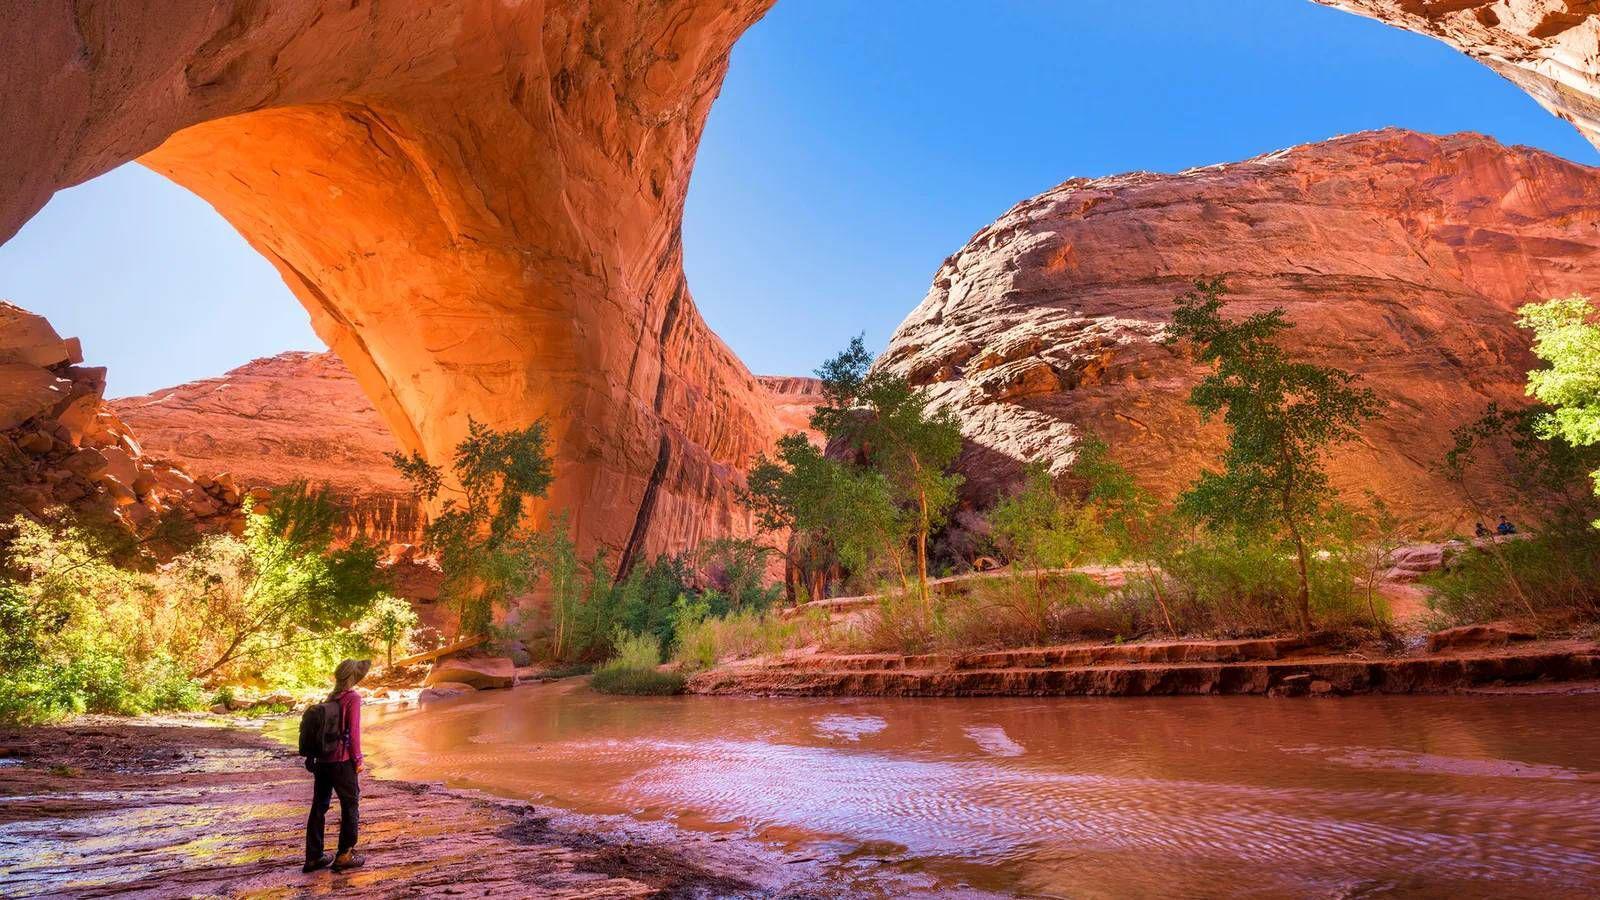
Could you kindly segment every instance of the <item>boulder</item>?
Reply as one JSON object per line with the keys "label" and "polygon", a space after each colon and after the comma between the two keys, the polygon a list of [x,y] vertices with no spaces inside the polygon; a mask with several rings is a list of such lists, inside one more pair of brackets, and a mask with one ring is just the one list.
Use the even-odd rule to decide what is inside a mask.
{"label": "boulder", "polygon": [[1503,647],[1514,641],[1532,640],[1536,635],[1532,631],[1509,623],[1487,623],[1461,626],[1442,630],[1428,636],[1427,651],[1433,653]]}
{"label": "boulder", "polygon": [[18,438],[15,443],[18,448],[34,455],[42,455],[54,449],[56,443],[53,438],[41,431],[29,431]]}
{"label": "boulder", "polygon": [[1398,548],[1391,553],[1389,559],[1390,568],[1385,576],[1388,580],[1402,582],[1413,582],[1430,573],[1444,568],[1450,555],[1461,547],[1457,541],[1445,544],[1437,543],[1418,544]]}
{"label": "boulder", "polygon": [[0,430],[11,429],[47,412],[62,401],[71,383],[58,377],[47,369],[20,362],[0,362]]}
{"label": "boulder", "polygon": [[64,340],[43,316],[37,315],[8,302],[0,301],[0,364],[13,363],[36,368],[45,368],[82,362],[81,347],[76,339]]}
{"label": "boulder", "polygon": [[107,470],[109,464],[104,452],[90,448],[84,448],[69,456],[62,464],[63,468],[75,474],[85,477],[93,477]]}
{"label": "boulder", "polygon": [[516,677],[516,667],[510,659],[503,657],[454,657],[437,661],[424,679],[424,686],[450,682],[465,684],[477,689],[499,689],[512,687]]}
{"label": "boulder", "polygon": [[[205,495],[182,473],[144,457],[139,443],[103,402],[107,374],[103,367],[83,366],[78,343],[60,340],[45,320],[0,301],[0,521],[21,512],[37,518],[48,518],[53,508],[69,504],[76,513],[115,523],[144,538],[150,526],[169,512],[180,510],[201,530],[214,530],[225,526],[224,517],[237,518],[236,510]],[[155,541],[146,546],[158,554],[172,547]]]}
{"label": "boulder", "polygon": [[515,667],[520,668],[531,665],[532,657],[524,642],[519,640],[497,641],[497,649],[505,656],[510,659]]}

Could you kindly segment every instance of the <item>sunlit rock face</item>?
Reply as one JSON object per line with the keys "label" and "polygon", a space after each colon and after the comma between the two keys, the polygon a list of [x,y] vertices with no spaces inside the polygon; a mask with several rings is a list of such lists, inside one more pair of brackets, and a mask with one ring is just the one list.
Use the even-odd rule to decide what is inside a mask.
{"label": "sunlit rock face", "polygon": [[1600,146],[1600,5],[1590,0],[1315,0],[1320,3],[1364,15],[1392,25],[1440,39],[1481,62],[1526,91],[1544,107],[1575,126],[1590,142]]}
{"label": "sunlit rock face", "polygon": [[748,525],[731,491],[742,468],[780,429],[755,379],[699,317],[683,279],[679,225],[693,155],[735,39],[769,6],[767,0],[630,2],[458,0],[424,3],[287,0],[275,3],[87,0],[76,4],[6,4],[0,11],[0,142],[0,238],[8,237],[56,191],[134,158],[204,196],[279,270],[331,348],[344,359],[401,445],[444,461],[472,418],[503,428],[549,419],[557,462],[550,507],[568,510],[582,543],[633,556],[684,547],[703,534],[738,532]]}
{"label": "sunlit rock face", "polygon": [[[1383,401],[1384,415],[1332,460],[1335,482],[1354,498],[1375,490],[1411,521],[1448,527],[1467,515],[1460,492],[1434,470],[1451,444],[1450,429],[1478,417],[1490,401],[1522,405],[1525,374],[1535,364],[1513,312],[1521,303],[1600,288],[1600,172],[1529,148],[1505,147],[1479,135],[1432,136],[1388,129],[1297,147],[1245,161],[1167,175],[1142,173],[1069,181],[1013,208],[942,265],[926,298],[897,330],[879,363],[910,377],[958,415],[970,444],[961,464],[975,502],[984,503],[1016,476],[1019,461],[1039,459],[1063,468],[1082,429],[1097,431],[1148,485],[1170,498],[1211,463],[1224,437],[1218,425],[1202,427],[1185,399],[1203,370],[1161,338],[1175,298],[1198,277],[1224,276],[1233,293],[1226,312],[1234,317],[1282,305],[1296,326],[1287,339],[1297,356],[1358,371]],[[1491,502],[1509,501],[1509,490],[1492,483],[1477,486]]]}
{"label": "sunlit rock face", "polygon": [[251,362],[222,375],[111,402],[110,407],[137,432],[146,451],[177,462],[191,473],[214,476],[228,472],[242,491],[264,493],[298,480],[330,487],[345,510],[347,536],[363,536],[384,542],[417,543],[426,515],[386,455],[400,448],[347,367],[332,353],[289,352]]}
{"label": "sunlit rock face", "polygon": [[814,377],[796,376],[777,376],[761,375],[757,379],[772,397],[773,406],[784,432],[800,432],[806,434],[819,448],[824,442],[820,434],[811,428],[810,419],[815,409],[825,401],[820,380]]}

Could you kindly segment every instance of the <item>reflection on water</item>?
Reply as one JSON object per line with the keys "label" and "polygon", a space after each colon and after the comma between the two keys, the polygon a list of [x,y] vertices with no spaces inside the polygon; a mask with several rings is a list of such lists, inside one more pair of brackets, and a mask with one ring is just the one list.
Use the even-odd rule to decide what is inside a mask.
{"label": "reflection on water", "polygon": [[369,728],[369,756],[386,776],[451,782],[582,811],[671,819],[684,827],[733,831],[843,857],[868,853],[902,869],[991,889],[1078,897],[1447,894],[1457,897],[1600,896],[1600,697],[1377,697],[1303,702],[1244,698],[904,700],[785,700],[695,697],[634,699],[599,696],[576,682],[465,697],[414,710],[379,713]]}

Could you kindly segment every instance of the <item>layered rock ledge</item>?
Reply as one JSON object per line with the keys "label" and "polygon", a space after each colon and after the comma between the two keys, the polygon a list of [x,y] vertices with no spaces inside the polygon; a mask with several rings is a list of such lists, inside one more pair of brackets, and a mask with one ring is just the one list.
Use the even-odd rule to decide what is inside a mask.
{"label": "layered rock ledge", "polygon": [[1281,696],[1380,693],[1450,693],[1512,685],[1590,683],[1600,679],[1600,643],[1589,641],[1464,642],[1462,648],[1447,644],[1438,652],[1380,657],[1340,652],[1326,644],[1294,637],[1232,641],[1155,642],[1117,645],[1085,644],[974,653],[917,655],[796,653],[726,665],[691,677],[690,692],[715,695],[967,697],[990,696],[1136,696],[1248,694]]}

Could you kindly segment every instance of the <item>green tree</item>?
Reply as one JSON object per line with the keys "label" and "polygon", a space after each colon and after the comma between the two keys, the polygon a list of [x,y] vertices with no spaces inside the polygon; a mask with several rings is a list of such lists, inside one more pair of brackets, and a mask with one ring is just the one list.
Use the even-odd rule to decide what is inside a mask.
{"label": "green tree", "polygon": [[575,631],[579,624],[586,592],[581,563],[575,543],[570,536],[566,515],[562,513],[552,519],[547,528],[535,535],[530,545],[535,565],[545,574],[550,594],[551,623],[550,650],[553,660],[567,660]]}
{"label": "green tree", "polygon": [[1326,474],[1324,456],[1330,447],[1358,438],[1361,425],[1379,411],[1373,392],[1356,386],[1357,376],[1344,370],[1292,360],[1277,341],[1291,326],[1280,307],[1233,322],[1220,315],[1226,290],[1223,279],[1197,281],[1194,289],[1179,296],[1168,339],[1191,341],[1199,361],[1214,367],[1191,392],[1190,401],[1206,422],[1220,413],[1230,435],[1221,473],[1209,470],[1179,499],[1181,508],[1213,526],[1269,529],[1285,536],[1296,554],[1299,581],[1295,610],[1302,633],[1311,630],[1309,538],[1335,494]]}
{"label": "green tree", "polygon": [[335,540],[341,514],[327,486],[312,490],[299,481],[274,492],[265,513],[249,513],[243,539],[215,535],[171,564],[163,580],[164,588],[194,613],[208,642],[215,642],[208,659],[192,674],[205,680],[246,657],[272,657],[299,645],[329,640],[363,615],[386,587],[377,564],[379,556],[376,546],[363,540],[336,547]]}
{"label": "green tree", "polygon": [[[1528,373],[1527,393],[1551,407],[1539,416],[1537,423],[1538,433],[1545,438],[1560,438],[1573,447],[1586,447],[1600,443],[1600,324],[1596,321],[1597,311],[1587,296],[1575,295],[1566,298],[1525,305],[1519,311],[1519,325],[1534,332],[1533,351],[1548,367]],[[1596,491],[1600,493],[1600,469],[1591,473]]]}
{"label": "green tree", "polygon": [[905,517],[897,506],[887,480],[879,473],[827,458],[803,434],[793,433],[779,439],[775,457],[760,455],[749,473],[741,499],[754,513],[758,524],[765,532],[789,531],[792,537],[784,552],[790,564],[801,571],[809,598],[825,597],[827,574],[834,559],[857,572],[865,572],[874,560],[887,560],[896,571],[904,588],[910,585],[904,558],[909,538]]}
{"label": "green tree", "polygon": [[947,471],[961,451],[960,427],[949,410],[930,411],[926,398],[903,377],[871,366],[872,358],[859,335],[847,347],[817,370],[826,400],[813,414],[812,425],[833,441],[840,441],[886,479],[898,500],[913,509],[911,521],[918,594],[925,608],[929,605],[928,578],[928,540],[933,531],[944,525],[956,499],[963,477]]}
{"label": "green tree", "polygon": [[364,619],[368,634],[384,651],[386,669],[394,666],[394,652],[397,647],[404,648],[410,644],[413,634],[419,623],[416,613],[409,601],[386,593],[379,595]]}
{"label": "green tree", "polygon": [[1148,491],[1141,487],[1129,471],[1111,457],[1108,444],[1096,434],[1085,434],[1076,445],[1071,473],[1083,486],[1087,501],[1097,508],[1105,539],[1111,543],[1113,555],[1121,561],[1137,566],[1151,590],[1169,633],[1177,635],[1167,591],[1166,576],[1160,561],[1172,556],[1180,540],[1180,522]]}
{"label": "green tree", "polygon": [[425,543],[438,551],[445,576],[444,594],[459,610],[462,634],[488,635],[495,605],[505,603],[530,582],[530,536],[523,524],[527,501],[545,496],[553,477],[545,424],[542,419],[523,429],[498,431],[469,418],[469,434],[455,447],[448,484],[443,467],[430,464],[420,453],[391,453],[389,457],[420,499],[431,502],[447,491],[441,512],[426,526]]}

